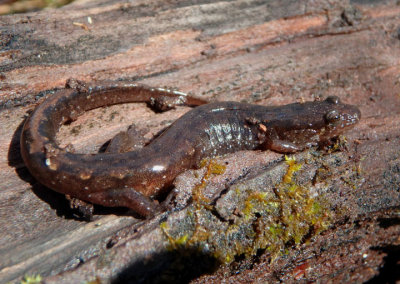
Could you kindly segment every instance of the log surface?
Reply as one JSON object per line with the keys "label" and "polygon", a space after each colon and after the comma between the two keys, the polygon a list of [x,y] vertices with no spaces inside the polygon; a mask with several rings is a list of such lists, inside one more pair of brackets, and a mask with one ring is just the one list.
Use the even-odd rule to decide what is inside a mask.
{"label": "log surface", "polygon": [[[175,88],[207,100],[233,100],[268,105],[277,105],[335,95],[347,103],[358,105],[362,113],[362,121],[346,135],[347,149],[330,154],[316,149],[295,155],[300,160],[307,160],[310,153],[320,153],[323,158],[309,165],[309,172],[316,175],[320,168],[330,164],[326,183],[313,184],[311,189],[324,194],[333,208],[344,208],[325,232],[298,246],[288,246],[286,255],[279,256],[273,261],[266,250],[252,259],[237,259],[229,265],[210,269],[201,267],[182,280],[203,283],[227,281],[234,282],[316,281],[375,282],[393,281],[399,278],[400,224],[400,7],[396,1],[292,1],[288,0],[252,1],[151,1],[79,0],[60,9],[0,17],[0,283],[21,280],[24,275],[40,274],[49,283],[72,283],[96,280],[105,282],[142,281],[154,271],[171,272],[164,265],[176,256],[166,253],[168,240],[159,225],[167,219],[170,229],[184,220],[192,205],[188,200],[195,185],[198,181],[192,171],[184,172],[176,181],[176,188],[182,192],[181,210],[148,221],[133,218],[126,210],[96,207],[93,222],[86,222],[74,216],[64,196],[43,187],[30,176],[19,154],[19,135],[25,118],[34,107],[64,85],[69,77],[87,81],[108,80],[130,80],[154,86]],[[61,129],[58,138],[61,145],[72,143],[77,150],[83,152],[96,152],[104,143],[133,122],[150,137],[190,109],[182,107],[157,115],[140,104],[127,104],[91,111]],[[234,201],[225,198],[238,183],[244,188],[256,183],[265,184],[275,173],[272,169],[283,166],[282,156],[275,153],[241,152],[221,159],[229,164],[225,173],[211,177],[204,191],[213,196],[222,223],[234,213],[226,209]],[[193,266],[204,259],[194,257],[187,262]],[[316,176],[304,175],[304,183],[311,182]],[[129,273],[134,268],[143,274]],[[176,276],[183,271],[172,270]]]}

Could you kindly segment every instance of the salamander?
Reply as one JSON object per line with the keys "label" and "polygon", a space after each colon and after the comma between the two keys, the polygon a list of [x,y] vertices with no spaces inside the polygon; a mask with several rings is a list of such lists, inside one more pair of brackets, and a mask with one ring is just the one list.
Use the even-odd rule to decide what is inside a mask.
{"label": "salamander", "polygon": [[[240,150],[271,150],[283,153],[293,153],[321,143],[325,143],[359,121],[362,115],[356,106],[341,103],[338,97],[329,97],[324,100],[276,106],[264,106],[230,101],[209,103],[179,92],[125,82],[107,82],[95,85],[86,85],[77,81],[69,81],[69,88],[59,90],[35,108],[24,124],[21,136],[21,154],[27,167],[36,180],[47,187],[56,191],[90,203],[113,207],[116,206],[129,207],[142,216],[151,216],[161,208],[155,200],[160,195],[171,189],[172,183],[178,174],[188,169],[197,168],[203,159],[234,152]],[[121,153],[117,151],[93,154],[79,154],[59,146],[56,141],[56,134],[61,125],[74,120],[84,112],[99,107],[129,102],[146,102],[160,110],[166,110],[177,105],[196,106],[173,123],[162,133],[142,148]]]}

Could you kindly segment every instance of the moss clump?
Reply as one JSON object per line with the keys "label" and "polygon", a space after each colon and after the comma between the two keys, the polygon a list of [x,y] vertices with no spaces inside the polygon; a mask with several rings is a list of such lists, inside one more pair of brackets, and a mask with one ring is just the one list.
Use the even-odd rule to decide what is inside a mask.
{"label": "moss clump", "polygon": [[[287,247],[293,245],[298,245],[309,238],[319,233],[327,228],[331,219],[331,215],[328,204],[320,198],[316,199],[312,198],[307,188],[296,184],[294,177],[295,173],[301,169],[302,165],[296,162],[294,158],[285,157],[288,168],[280,183],[274,188],[273,193],[267,192],[263,192],[252,189],[242,195],[246,196],[242,212],[242,218],[237,219],[235,223],[230,226],[241,227],[249,227],[244,237],[235,240],[235,246],[221,248],[217,251],[220,256],[224,257],[226,262],[230,262],[234,256],[245,254],[246,258],[255,255],[259,249],[264,249],[268,250],[273,258],[284,252]],[[230,228],[228,228],[226,236],[229,239],[233,237],[229,235]],[[251,239],[251,243],[242,242],[245,239]]]}
{"label": "moss clump", "polygon": [[252,257],[260,250],[265,250],[269,251],[273,259],[293,245],[298,245],[324,230],[329,226],[332,216],[328,203],[319,197],[312,197],[307,187],[296,183],[296,173],[300,171],[302,167],[294,158],[285,157],[287,169],[280,182],[271,190],[261,188],[233,189],[232,193],[236,195],[239,202],[230,222],[218,218],[215,213],[216,209],[209,199],[205,198],[202,193],[208,179],[213,173],[222,173],[214,168],[222,169],[212,162],[208,162],[207,171],[199,185],[194,189],[193,194],[194,209],[190,211],[185,222],[189,222],[192,229],[191,233],[182,234],[178,229],[173,233],[167,231],[165,226],[163,230],[173,247],[182,246],[189,248],[196,247],[202,251],[206,251],[221,262],[230,264],[238,256]]}
{"label": "moss clump", "polygon": [[166,222],[162,222],[160,225],[160,227],[163,232],[168,239],[169,242],[171,246],[170,248],[171,250],[176,249],[186,244],[189,236],[187,235],[189,234],[185,234],[180,237],[176,238],[172,237],[168,232],[168,225]]}
{"label": "moss clump", "polygon": [[205,187],[207,184],[207,182],[212,175],[219,175],[224,173],[226,169],[225,165],[218,164],[215,160],[211,159],[203,159],[200,164],[201,169],[202,168],[206,167],[206,171],[202,178],[200,183],[193,189],[192,193],[192,197],[193,201],[196,206],[198,210],[200,206],[204,206],[209,208],[210,210],[209,204],[211,201],[203,195],[202,191]]}
{"label": "moss clump", "polygon": [[203,210],[213,210],[213,208],[210,204],[211,200],[203,195],[202,191],[207,184],[207,182],[212,175],[224,174],[227,166],[219,164],[214,159],[203,159],[200,164],[201,169],[205,167],[206,170],[199,184],[192,190],[192,198],[194,206],[194,210],[188,212],[187,221],[194,227],[189,237],[189,234],[185,234],[173,237],[168,231],[168,224],[164,222],[160,224],[160,227],[167,238],[172,249],[179,249],[183,247],[193,248],[199,246],[200,242],[207,241],[209,234],[201,224],[200,219],[204,214]]}
{"label": "moss clump", "polygon": [[39,275],[32,275],[30,276],[24,276],[23,280],[19,283],[24,284],[37,284],[42,282],[42,277]]}
{"label": "moss clump", "polygon": [[328,150],[329,153],[332,153],[338,151],[347,150],[347,146],[348,142],[346,137],[342,135],[340,135],[333,145],[332,144]]}

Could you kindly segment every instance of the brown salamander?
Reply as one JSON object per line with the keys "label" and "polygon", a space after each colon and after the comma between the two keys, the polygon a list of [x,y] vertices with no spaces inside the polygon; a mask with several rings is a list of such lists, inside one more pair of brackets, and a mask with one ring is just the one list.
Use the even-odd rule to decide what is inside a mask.
{"label": "brown salamander", "polygon": [[[105,83],[101,85],[89,86],[75,82],[76,87],[59,90],[35,109],[27,120],[23,128],[21,139],[21,152],[25,163],[32,175],[42,184],[58,192],[89,202],[106,206],[120,206],[127,207],[144,216],[150,216],[160,208],[153,199],[170,188],[176,176],[185,170],[198,167],[202,159],[246,149],[269,149],[284,153],[292,153],[328,140],[357,123],[361,115],[357,107],[341,103],[337,97],[330,97],[322,101],[289,104],[282,106],[265,106],[234,102],[219,102],[209,103],[177,92],[124,82]],[[121,153],[78,154],[59,147],[55,138],[57,131],[62,124],[75,119],[85,111],[103,106],[129,102],[149,102],[161,109],[167,109],[176,105],[199,106],[188,112],[176,121],[165,131],[142,149]]]}

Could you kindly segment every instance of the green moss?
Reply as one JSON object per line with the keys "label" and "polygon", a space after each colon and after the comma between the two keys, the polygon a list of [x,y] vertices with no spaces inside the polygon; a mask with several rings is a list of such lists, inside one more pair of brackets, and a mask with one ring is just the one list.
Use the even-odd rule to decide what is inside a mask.
{"label": "green moss", "polygon": [[166,222],[162,222],[160,225],[160,227],[163,232],[168,239],[170,244],[169,250],[177,249],[178,247],[185,246],[188,240],[189,236],[186,234],[183,235],[177,238],[173,238],[168,232],[168,225]]}
{"label": "green moss", "polygon": [[296,175],[302,168],[302,164],[296,162],[294,158],[285,157],[287,169],[280,182],[271,190],[252,188],[245,189],[235,188],[231,191],[238,199],[237,207],[229,223],[216,217],[213,213],[216,209],[208,199],[203,196],[202,191],[211,175],[221,173],[226,169],[212,161],[207,161],[207,170],[201,182],[193,191],[193,208],[187,215],[186,224],[190,224],[191,232],[183,234],[177,228],[168,233],[164,224],[161,225],[172,247],[183,246],[190,248],[196,247],[202,251],[206,250],[221,262],[230,264],[238,256],[252,257],[260,250],[265,250],[269,252],[272,260],[281,254],[287,252],[287,248],[295,245],[299,245],[329,227],[332,217],[329,204],[320,197],[312,198],[307,186],[303,186],[296,183]]}
{"label": "green moss", "polygon": [[343,149],[347,149],[347,146],[348,142],[346,137],[342,135],[340,135],[334,144],[330,147],[329,152],[330,153],[336,152],[337,151],[341,151]]}
{"label": "green moss", "polygon": [[19,283],[24,284],[36,284],[41,283],[42,279],[43,278],[39,275],[33,275],[29,276],[24,276],[23,280]]}
{"label": "green moss", "polygon": [[203,159],[200,163],[200,167],[202,168],[206,167],[206,171],[199,184],[193,189],[192,193],[192,197],[194,202],[197,207],[198,210],[200,205],[201,206],[205,206],[209,208],[210,210],[209,204],[211,201],[202,194],[202,190],[204,189],[207,184],[207,182],[212,175],[219,175],[224,173],[226,169],[226,166],[217,163],[215,160],[211,159]]}

